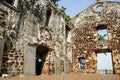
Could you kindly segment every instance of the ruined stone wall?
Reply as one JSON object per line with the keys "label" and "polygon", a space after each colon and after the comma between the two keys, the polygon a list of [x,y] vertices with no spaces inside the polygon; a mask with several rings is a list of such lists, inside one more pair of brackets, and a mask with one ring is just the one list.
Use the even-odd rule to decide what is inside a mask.
{"label": "ruined stone wall", "polygon": [[[30,0],[21,0],[16,8],[12,6],[12,8],[8,7],[10,6],[3,5],[3,2],[0,3],[3,11],[6,8],[2,8],[2,6],[8,8],[8,10],[6,10],[7,14],[7,16],[5,19],[5,20],[7,24],[5,25],[9,27],[2,28],[8,31],[4,32],[6,36],[2,39],[5,39],[6,43],[5,44],[7,48],[7,50],[5,50],[7,55],[6,66],[6,72],[4,73],[7,73],[11,75],[16,75],[23,74],[24,72],[24,61],[25,47],[29,45],[35,46],[37,49],[37,46],[41,45],[46,47],[49,49],[48,54],[45,61],[42,71],[42,73],[46,74],[50,74],[57,73],[55,74],[67,73],[70,71],[69,68],[69,64],[71,64],[71,57],[72,53],[70,49],[71,49],[71,43],[67,44],[66,39],[66,25],[70,27],[72,27],[71,26],[68,21],[64,18],[64,16],[60,11],[60,10],[55,7],[52,3],[47,0],[38,0],[34,1]],[[15,8],[15,10],[12,9]],[[57,62],[61,61],[60,62],[60,63]]]}
{"label": "ruined stone wall", "polygon": [[[119,34],[120,28],[120,13],[120,3],[114,2],[99,2],[94,5],[93,5],[76,16],[71,22],[74,24],[75,28],[73,30],[72,34],[73,52],[73,70],[75,71],[83,71],[88,72],[97,73],[97,59],[96,52],[97,50],[108,49],[112,50],[113,61],[114,73],[120,73],[120,62],[119,57],[120,59],[120,55],[119,51],[120,51],[119,47],[120,41],[119,37],[120,33]],[[97,28],[99,25],[103,25],[107,26],[108,34],[108,40],[98,40],[98,37]],[[86,68],[83,70],[80,69],[82,68],[79,68],[80,64],[79,65],[78,58],[80,57],[84,57],[86,60]],[[103,8],[102,9],[97,11],[98,6],[99,7]]]}
{"label": "ruined stone wall", "polygon": [[[2,48],[3,46],[3,50],[0,51],[4,52],[0,54],[3,56],[0,57],[2,62],[3,63],[0,63],[1,70],[0,71],[0,75],[1,73],[5,74],[8,73],[8,69],[9,71],[8,66],[10,65],[7,65],[12,63],[10,61],[15,59],[12,58],[14,57],[13,56],[14,55],[18,55],[13,53],[15,52],[14,51],[13,49],[12,52],[10,55],[9,53],[10,50],[15,48],[16,39],[17,35],[17,30],[19,26],[19,21],[18,21],[20,17],[20,15],[17,11],[17,10],[16,6],[17,6],[17,2],[15,3],[16,5],[14,6],[12,6],[4,1],[2,1],[4,2],[0,1],[0,26],[1,32],[0,30],[1,36],[1,38],[0,38],[3,42],[3,45],[0,45]],[[13,54],[13,55],[12,55],[11,54]],[[9,59],[9,62],[8,60]]]}

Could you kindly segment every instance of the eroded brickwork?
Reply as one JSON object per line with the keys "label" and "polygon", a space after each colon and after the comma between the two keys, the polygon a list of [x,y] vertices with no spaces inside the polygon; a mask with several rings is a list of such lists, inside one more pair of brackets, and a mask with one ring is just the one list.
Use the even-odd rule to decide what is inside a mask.
{"label": "eroded brickwork", "polygon": [[[119,47],[120,41],[119,37],[120,33],[119,34],[120,28],[120,3],[114,2],[101,2],[101,1],[93,5],[76,16],[71,22],[74,24],[75,28],[74,27],[72,35],[73,49],[73,70],[76,71],[82,71],[80,67],[79,69],[80,63],[79,65],[78,58],[81,57],[82,57],[86,59],[86,68],[83,70],[86,72],[93,73],[97,73],[97,63],[98,65],[96,51],[99,50],[108,50],[108,49],[112,51],[113,64],[114,72],[116,73],[120,73],[120,60],[117,58],[120,58],[120,52],[119,54],[120,49]],[[100,29],[100,25],[106,26],[106,28],[108,31],[108,40],[98,40],[98,35],[97,30],[98,26]],[[100,8],[97,12],[97,8],[100,7],[101,7],[101,11]]]}
{"label": "eroded brickwork", "polygon": [[[71,28],[72,25],[65,19],[63,14],[60,11],[60,10],[55,7],[50,1],[46,0],[38,0],[34,1],[30,0],[20,0],[20,2],[16,1],[12,4],[5,1],[0,1],[0,27],[1,39],[5,40],[4,52],[3,57],[5,54],[6,58],[6,60],[2,59],[3,63],[0,63],[1,66],[1,64],[3,65],[1,71],[2,74],[7,74],[7,73],[13,76],[19,75],[22,74],[26,74],[24,68],[25,66],[24,61],[26,57],[25,58],[25,54],[28,54],[24,51],[31,51],[28,49],[29,50],[25,50],[27,45],[37,49],[38,46],[44,46],[38,51],[40,51],[45,47],[49,49],[47,52],[44,62],[41,72],[43,74],[51,74],[55,73],[57,74],[66,73],[70,72],[69,66],[71,63],[71,61],[69,55],[71,56],[72,54],[73,53],[66,50],[71,48],[70,44],[71,43],[67,44],[66,31],[66,25]],[[59,59],[60,61],[60,63],[56,63],[55,60],[56,60]],[[59,73],[57,70],[55,71],[55,68],[59,70],[61,71]],[[36,56],[32,59],[36,60]],[[35,50],[35,55],[37,54]],[[34,65],[30,64],[32,65],[30,66],[36,66]],[[69,54],[65,53],[68,52],[69,52]],[[30,71],[28,70],[27,70],[28,72]],[[32,73],[35,74],[35,73],[36,72]],[[63,66],[66,65],[68,66]]]}
{"label": "eroded brickwork", "polygon": [[[100,2],[103,0],[98,0],[98,2],[90,7],[79,14],[73,19],[71,21],[74,25],[75,27],[68,21],[66,19],[59,9],[58,9],[48,0],[15,0],[15,2],[11,2],[11,3],[4,1],[0,1],[0,74],[8,74],[12,76],[15,76],[23,74],[28,75],[36,75],[36,64],[37,54],[41,55],[44,62],[41,69],[40,67],[40,70],[41,74],[52,74],[56,73],[57,74],[68,73],[74,71],[79,71],[86,72],[97,73],[97,60],[96,51],[103,50],[109,51],[109,49],[112,53],[112,57],[114,70],[114,73],[120,73],[120,53],[119,55],[120,50],[119,46],[120,42],[120,3],[118,2]],[[108,35],[109,39],[100,41],[98,38],[97,28],[102,25],[102,26],[106,26],[106,27],[108,31]],[[86,67],[85,69],[81,69],[78,60],[80,58],[85,58],[86,60]],[[99,7],[103,8],[101,10],[97,9]]]}

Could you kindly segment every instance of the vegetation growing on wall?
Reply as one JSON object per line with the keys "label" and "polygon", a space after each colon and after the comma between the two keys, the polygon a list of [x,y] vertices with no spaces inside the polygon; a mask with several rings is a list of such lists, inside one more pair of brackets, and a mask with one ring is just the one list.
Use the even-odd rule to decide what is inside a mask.
{"label": "vegetation growing on wall", "polygon": [[51,2],[52,2],[57,6],[58,6],[57,2],[61,0],[51,0]]}
{"label": "vegetation growing on wall", "polygon": [[[64,15],[64,16],[68,21],[71,20],[70,16],[65,13],[66,8],[63,6],[62,6],[60,10],[61,10],[61,11]],[[61,0],[51,0],[51,2],[52,2],[58,7],[57,1],[58,2]]]}
{"label": "vegetation growing on wall", "polygon": [[102,36],[103,35],[100,35],[98,36],[98,40],[105,40],[105,38],[107,35],[106,34]]}
{"label": "vegetation growing on wall", "polygon": [[61,10],[61,11],[64,15],[67,20],[71,20],[70,16],[65,13],[66,8],[63,6],[62,6],[60,10]]}

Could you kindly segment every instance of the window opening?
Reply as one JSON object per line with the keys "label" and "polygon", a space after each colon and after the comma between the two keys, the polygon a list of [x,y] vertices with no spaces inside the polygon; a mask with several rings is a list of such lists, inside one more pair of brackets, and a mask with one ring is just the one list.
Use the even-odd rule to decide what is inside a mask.
{"label": "window opening", "polygon": [[107,26],[105,25],[100,25],[97,27],[98,39],[99,40],[108,40],[108,33]]}
{"label": "window opening", "polygon": [[100,5],[96,7],[96,12],[101,12],[103,10],[103,6],[101,5]]}
{"label": "window opening", "polygon": [[3,0],[6,2],[11,5],[13,5],[14,0]]}
{"label": "window opening", "polygon": [[65,29],[66,27],[66,36],[65,36],[67,40],[70,30],[72,29],[68,28],[70,27],[66,25]]}
{"label": "window opening", "polygon": [[46,15],[46,24],[45,22],[46,26],[48,26],[50,17],[51,15],[51,9],[48,9]]}
{"label": "window opening", "polygon": [[79,64],[80,62],[80,67],[81,69],[85,69],[86,65],[86,61],[85,58],[78,58]]}

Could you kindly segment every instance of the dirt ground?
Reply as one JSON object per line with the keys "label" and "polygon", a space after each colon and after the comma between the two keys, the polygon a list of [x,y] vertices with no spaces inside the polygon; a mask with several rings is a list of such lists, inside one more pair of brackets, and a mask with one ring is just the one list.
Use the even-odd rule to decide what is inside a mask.
{"label": "dirt ground", "polygon": [[23,76],[19,77],[21,76],[17,77],[12,77],[4,78],[0,78],[0,80],[120,80],[120,76],[118,75],[112,75],[108,74],[110,75],[98,74],[84,74],[77,72],[79,73],[71,73],[67,74],[55,75],[47,75],[33,76]]}

